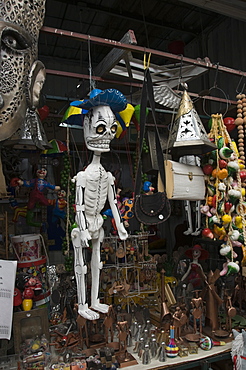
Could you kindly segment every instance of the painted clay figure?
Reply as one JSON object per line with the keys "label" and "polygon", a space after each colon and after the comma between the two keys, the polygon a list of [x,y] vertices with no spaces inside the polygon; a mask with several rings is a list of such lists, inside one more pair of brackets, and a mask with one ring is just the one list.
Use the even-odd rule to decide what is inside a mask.
{"label": "painted clay figure", "polygon": [[192,258],[192,262],[189,265],[188,269],[184,275],[183,276],[181,280],[182,281],[188,280],[188,284],[192,285],[191,286],[191,289],[189,289],[189,285],[187,288],[188,290],[192,290],[201,287],[206,279],[204,272],[202,267],[198,261],[201,260],[207,259],[209,255],[207,251],[203,249],[200,245],[197,244],[193,246],[194,247],[188,249],[185,253],[189,258]]}
{"label": "painted clay figure", "polygon": [[60,186],[53,185],[46,181],[45,179],[47,175],[47,171],[44,167],[36,171],[36,178],[29,181],[27,180],[22,180],[18,178],[14,178],[10,181],[13,187],[22,186],[32,189],[30,193],[28,202],[26,207],[17,207],[14,214],[13,221],[17,222],[19,216],[26,217],[26,221],[29,226],[40,227],[43,225],[39,222],[35,222],[33,217],[34,213],[35,206],[38,204],[45,206],[51,205],[51,200],[47,199],[44,193],[44,190],[49,189],[56,191],[60,191]]}
{"label": "painted clay figure", "polygon": [[[107,313],[110,306],[105,304],[101,304],[98,299],[100,270],[102,267],[102,263],[100,259],[100,249],[104,236],[102,211],[107,200],[108,200],[110,205],[117,229],[120,240],[126,239],[128,235],[125,229],[118,207],[113,175],[105,170],[100,162],[101,153],[110,151],[110,142],[115,136],[117,129],[117,124],[114,112],[118,112],[124,110],[126,106],[126,99],[118,90],[109,89],[101,92],[92,98],[82,103],[78,102],[79,106],[89,110],[85,116],[83,122],[85,143],[88,149],[94,152],[92,161],[84,171],[80,171],[75,177],[76,185],[76,222],[78,226],[72,230],[72,239],[74,250],[74,266],[77,285],[78,305],[78,313],[86,319],[92,320],[100,318],[98,312]],[[88,245],[90,240],[92,245],[91,270],[92,281],[91,290],[91,307],[89,309],[86,294],[85,277],[87,270],[83,257],[83,248],[90,246]],[[72,104],[76,105],[76,101]]]}
{"label": "painted clay figure", "polygon": [[47,170],[44,168],[42,168],[36,171],[37,178],[36,176],[36,178],[29,181],[25,180],[20,180],[22,179],[17,180],[18,185],[23,186],[30,188],[32,188],[27,206],[27,210],[32,210],[38,202],[39,203],[46,206],[50,204],[48,200],[43,193],[44,189],[49,189],[53,190],[58,191],[60,190],[60,186],[56,186],[46,181],[45,179],[47,175]]}
{"label": "painted clay figure", "polygon": [[50,199],[49,204],[54,206],[53,210],[52,211],[52,222],[54,223],[58,221],[60,220],[58,219],[63,219],[64,221],[66,214],[67,203],[66,198],[66,194],[65,190],[59,190],[57,194],[57,199],[51,200]]}

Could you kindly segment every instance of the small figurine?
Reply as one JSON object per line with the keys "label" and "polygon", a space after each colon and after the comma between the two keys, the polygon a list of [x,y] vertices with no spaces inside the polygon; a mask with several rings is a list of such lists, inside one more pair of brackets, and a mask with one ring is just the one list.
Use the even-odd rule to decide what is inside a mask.
{"label": "small figurine", "polygon": [[65,190],[59,190],[57,195],[57,199],[51,200],[49,200],[49,204],[54,206],[53,210],[52,211],[52,222],[54,223],[58,221],[60,219],[64,220],[66,215],[66,206],[67,208],[66,194]]}
{"label": "small figurine", "polygon": [[143,185],[142,189],[146,195],[152,195],[155,189],[152,185],[153,184],[149,181],[145,181]]}
{"label": "small figurine", "polygon": [[181,339],[181,330],[183,326],[187,323],[188,319],[188,318],[184,311],[180,308],[182,307],[177,306],[175,311],[173,315],[173,322],[175,329],[175,336],[177,340]]}
{"label": "small figurine", "polygon": [[185,252],[185,253],[187,257],[192,258],[192,262],[189,265],[188,269],[181,279],[181,281],[185,281],[187,279],[190,286],[187,287],[188,290],[193,290],[199,288],[197,287],[201,287],[206,278],[202,267],[199,263],[198,260],[204,260],[208,258],[209,254],[209,253],[198,244],[197,244],[190,248]]}
{"label": "small figurine", "polygon": [[45,180],[45,179],[47,175],[47,170],[44,168],[42,168],[36,171],[37,178],[36,176],[36,178],[29,181],[25,180],[17,179],[16,181],[17,185],[32,188],[27,206],[27,210],[32,210],[38,202],[42,205],[48,206],[49,205],[49,201],[48,200],[43,193],[44,190],[48,188],[49,189],[53,190],[58,191],[60,190],[60,186],[56,186],[51,184]]}
{"label": "small figurine", "polygon": [[56,186],[51,184],[44,179],[47,175],[47,170],[44,168],[42,168],[36,171],[37,177],[29,181],[25,180],[22,180],[18,178],[13,178],[11,181],[12,186],[24,186],[32,189],[30,193],[29,198],[26,209],[24,207],[20,209],[20,208],[16,209],[14,217],[14,221],[17,221],[18,217],[22,216],[26,217],[27,224],[36,227],[40,227],[41,223],[33,221],[33,211],[36,205],[39,204],[46,206],[50,205],[50,201],[44,196],[43,191],[48,188],[52,190],[59,191],[61,186]]}
{"label": "small figurine", "polygon": [[[199,334],[202,334],[202,325],[203,307],[203,301],[201,297],[198,297],[198,295],[199,291],[197,290],[194,292],[196,293],[196,297],[191,300],[191,304],[193,308],[192,310],[192,314],[194,319],[193,321],[194,325],[194,332],[196,335],[198,331]],[[199,323],[199,327],[197,331],[197,328],[197,320]]]}

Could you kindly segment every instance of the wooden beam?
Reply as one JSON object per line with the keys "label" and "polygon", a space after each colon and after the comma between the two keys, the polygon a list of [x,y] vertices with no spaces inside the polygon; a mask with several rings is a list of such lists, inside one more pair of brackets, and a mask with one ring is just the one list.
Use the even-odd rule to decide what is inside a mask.
{"label": "wooden beam", "polygon": [[[97,66],[94,70],[95,75],[100,77],[104,76],[104,74],[108,72],[122,59],[128,54],[128,51],[124,49],[114,48],[104,57],[104,58]],[[137,43],[135,36],[134,31],[130,30],[123,36],[119,43],[129,44],[134,45],[138,44]]]}

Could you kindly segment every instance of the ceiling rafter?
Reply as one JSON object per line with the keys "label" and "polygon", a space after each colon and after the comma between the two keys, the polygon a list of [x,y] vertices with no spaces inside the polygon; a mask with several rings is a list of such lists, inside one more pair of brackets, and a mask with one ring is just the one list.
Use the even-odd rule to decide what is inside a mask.
{"label": "ceiling rafter", "polygon": [[79,2],[78,5],[81,9],[85,8],[87,10],[91,10],[107,14],[108,15],[133,21],[138,22],[157,27],[173,30],[190,34],[196,37],[197,33],[189,29],[184,27],[180,27],[179,25],[172,23],[170,23],[165,20],[161,21],[157,19],[152,19],[151,17],[147,17],[145,16],[144,18],[136,13],[130,13],[128,10],[127,12],[123,11],[120,12],[111,8],[104,6],[96,4],[84,2]]}
{"label": "ceiling rafter", "polygon": [[126,44],[117,41],[89,35],[87,35],[71,31],[63,30],[55,28],[43,26],[41,30],[42,32],[49,33],[54,35],[76,39],[82,42],[88,42],[88,40],[94,43],[112,47],[116,48],[120,48],[126,50],[133,51],[143,54],[150,54],[168,59],[182,62],[190,64],[197,65],[209,69],[217,70],[222,72],[246,77],[246,72],[228,67],[220,65],[217,63],[212,63],[209,58],[201,59],[200,58],[196,59],[186,57],[182,55],[178,55],[167,52],[144,47],[138,45]]}

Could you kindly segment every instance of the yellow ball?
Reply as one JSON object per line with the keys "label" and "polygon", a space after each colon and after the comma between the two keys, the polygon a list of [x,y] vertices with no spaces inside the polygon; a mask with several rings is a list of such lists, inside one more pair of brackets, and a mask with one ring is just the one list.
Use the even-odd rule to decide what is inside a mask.
{"label": "yellow ball", "polygon": [[239,169],[241,170],[245,168],[245,165],[244,164],[239,162]]}
{"label": "yellow ball", "polygon": [[242,217],[240,216],[236,216],[235,219],[235,224],[237,228],[241,229],[243,227],[242,222]]}
{"label": "yellow ball", "polygon": [[230,223],[232,221],[232,217],[230,215],[226,214],[222,216],[222,221],[224,225]]}
{"label": "yellow ball", "polygon": [[241,191],[242,197],[245,197],[245,188],[242,188]]}

